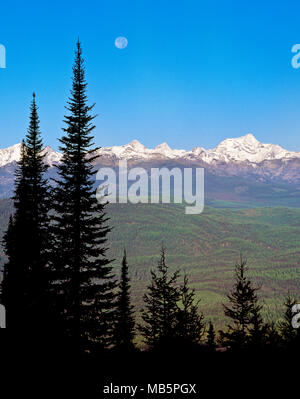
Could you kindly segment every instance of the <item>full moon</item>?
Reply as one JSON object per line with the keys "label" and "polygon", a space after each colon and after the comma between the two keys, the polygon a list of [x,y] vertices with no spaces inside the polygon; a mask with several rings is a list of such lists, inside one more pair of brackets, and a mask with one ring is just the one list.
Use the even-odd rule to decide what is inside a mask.
{"label": "full moon", "polygon": [[128,43],[128,41],[126,37],[117,37],[115,40],[115,44],[116,48],[121,49],[125,49],[127,47]]}

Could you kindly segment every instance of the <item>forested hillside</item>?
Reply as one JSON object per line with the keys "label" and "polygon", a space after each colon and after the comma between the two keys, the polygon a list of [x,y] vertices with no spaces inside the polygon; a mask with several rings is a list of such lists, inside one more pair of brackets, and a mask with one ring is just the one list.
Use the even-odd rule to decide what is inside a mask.
{"label": "forested hillside", "polygon": [[[240,251],[248,259],[249,275],[262,286],[261,295],[264,301],[264,313],[270,318],[278,318],[282,311],[282,304],[288,290],[297,296],[300,286],[299,255],[300,241],[300,209],[288,208],[222,209],[206,207],[204,213],[197,215],[186,215],[182,205],[118,204],[108,206],[108,213],[113,229],[109,236],[111,257],[116,259],[114,263],[117,273],[120,268],[123,251],[126,247],[129,266],[132,277],[133,301],[138,312],[142,305],[142,296],[150,278],[150,270],[156,267],[162,241],[165,245],[167,252],[167,262],[172,269],[180,269],[187,272],[192,286],[196,289],[197,295],[201,300],[200,309],[221,327],[226,321],[220,304],[225,301],[225,295],[231,287],[235,261],[239,259]],[[0,203],[0,230],[2,235],[7,223],[9,215],[12,209],[10,201],[3,199]]]}

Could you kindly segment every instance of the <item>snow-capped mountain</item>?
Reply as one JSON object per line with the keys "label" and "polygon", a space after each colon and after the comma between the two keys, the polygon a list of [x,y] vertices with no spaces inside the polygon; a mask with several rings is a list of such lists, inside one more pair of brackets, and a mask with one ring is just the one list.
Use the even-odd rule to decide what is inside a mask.
{"label": "snow-capped mountain", "polygon": [[207,151],[207,163],[212,159],[222,160],[225,162],[242,162],[247,161],[255,163],[259,163],[265,160],[288,158],[300,158],[300,152],[291,152],[284,149],[278,145],[261,143],[251,134],[246,134],[248,135],[233,139],[227,139],[221,142],[215,149]]}
{"label": "snow-capped mountain", "polygon": [[163,143],[159,145],[152,149],[148,149],[137,140],[133,140],[133,141],[125,145],[119,146],[106,147],[102,148],[98,151],[99,156],[103,156],[125,160],[150,160],[154,158],[159,158],[172,159],[177,158],[184,157],[188,152],[184,150],[171,149],[167,143]]}
{"label": "snow-capped mountain", "polygon": [[55,166],[54,165],[59,163],[62,157],[62,154],[54,151],[50,146],[46,146],[48,147],[45,147],[44,152],[46,154],[45,159],[46,164],[50,166],[51,167]]}
{"label": "snow-capped mountain", "polygon": [[[21,143],[19,143],[5,149],[0,149],[0,168],[7,165],[12,163],[20,161]],[[55,164],[60,163],[59,162],[61,158],[61,154],[57,152],[54,151],[51,147],[47,146],[44,150],[44,153],[46,153],[45,159],[45,163],[51,167]]]}
{"label": "snow-capped mountain", "polygon": [[[119,146],[105,147],[98,150],[98,155],[119,159],[136,160],[144,160],[156,158],[174,159],[179,158],[189,160],[200,160],[209,164],[221,162],[229,163],[234,162],[242,163],[247,162],[258,164],[266,160],[291,159],[300,158],[300,152],[287,151],[278,145],[261,143],[252,134],[248,134],[238,138],[230,138],[223,141],[213,149],[206,150],[200,147],[196,147],[189,151],[178,149],[171,149],[168,144],[164,142],[152,149],[147,148],[138,141],[134,140],[126,145]],[[5,149],[0,149],[0,167],[19,160],[21,144],[17,144],[13,146]],[[46,156],[46,163],[50,166],[60,162],[61,154],[55,151],[49,146],[45,148]]]}
{"label": "snow-capped mountain", "polygon": [[16,144],[11,147],[4,149],[0,149],[0,167],[4,166],[11,163],[15,161],[19,161],[20,157],[20,154],[21,144]]}
{"label": "snow-capped mountain", "polygon": [[[225,139],[215,148],[206,150],[200,147],[196,147],[189,151],[181,149],[171,149],[167,143],[163,143],[151,149],[146,147],[136,139],[125,145],[100,148],[98,152],[99,157],[96,161],[96,165],[115,166],[118,160],[128,160],[131,165],[137,164],[149,166],[163,164],[185,166],[191,164],[205,167],[207,173],[224,176],[241,176],[260,181],[273,180],[296,183],[300,183],[300,152],[288,151],[278,145],[261,143],[251,133],[241,137]],[[3,185],[3,175],[7,179],[20,157],[21,143],[5,149],[0,149],[0,185]],[[45,161],[51,167],[60,162],[61,154],[55,151],[50,147],[45,147],[46,156]]]}
{"label": "snow-capped mountain", "polygon": [[227,139],[221,142],[216,148],[207,150],[201,147],[197,147],[189,151],[178,149],[171,149],[167,143],[163,143],[150,150],[136,140],[134,140],[128,144],[121,146],[114,146],[99,149],[99,154],[108,157],[120,159],[135,160],[149,160],[157,158],[173,159],[197,160],[209,164],[220,163],[239,163],[248,162],[258,164],[266,160],[291,159],[300,159],[300,152],[292,152],[284,149],[278,145],[261,143],[251,133],[238,138]]}

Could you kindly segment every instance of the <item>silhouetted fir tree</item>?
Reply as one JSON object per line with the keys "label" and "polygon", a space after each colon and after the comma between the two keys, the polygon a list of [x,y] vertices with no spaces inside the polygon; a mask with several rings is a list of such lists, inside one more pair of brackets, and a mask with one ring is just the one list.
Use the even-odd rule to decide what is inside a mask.
{"label": "silhouetted fir tree", "polygon": [[254,320],[253,317],[255,312],[260,310],[258,303],[258,298],[256,293],[259,288],[253,286],[252,282],[246,276],[247,269],[246,265],[246,261],[241,255],[240,262],[235,267],[235,283],[233,291],[227,296],[231,306],[223,305],[225,315],[232,320],[233,324],[228,326],[228,331],[226,332],[220,331],[220,337],[223,344],[224,345],[231,349],[242,349],[246,347],[249,342],[249,330],[252,326]]}
{"label": "silhouetted fir tree", "polygon": [[7,318],[7,328],[17,331],[35,331],[37,335],[40,330],[46,331],[49,326],[48,320],[51,303],[49,296],[49,285],[50,279],[48,265],[48,254],[49,194],[49,186],[44,176],[47,169],[44,160],[45,154],[40,134],[39,121],[36,102],[34,93],[30,111],[30,121],[27,135],[21,146],[21,155],[15,174],[15,191],[13,199],[15,211],[9,222],[8,228],[4,238],[5,251],[9,261],[5,266],[2,288],[2,302],[6,306]]}
{"label": "silhouetted fir tree", "polygon": [[[3,238],[3,242],[5,253],[9,260],[4,264],[3,273],[3,279],[1,283],[1,303],[6,307],[6,327],[10,330],[19,330],[22,320],[19,320],[23,313],[22,308],[24,301],[25,291],[22,282],[22,278],[25,273],[22,266],[17,267],[17,260],[15,254],[15,232],[13,215],[10,215],[8,226]],[[22,141],[21,154],[21,161],[24,144]],[[22,307],[17,307],[19,302]]]}
{"label": "silhouetted fir tree", "polygon": [[275,322],[271,322],[266,324],[266,343],[269,349],[273,351],[278,349],[279,348],[281,343],[281,339],[277,326]]}
{"label": "silhouetted fir tree", "polygon": [[216,336],[213,324],[210,320],[209,325],[209,326],[207,334],[207,343],[208,349],[212,352],[214,352],[216,348]]}
{"label": "silhouetted fir tree", "polygon": [[151,283],[148,287],[148,291],[144,296],[144,302],[145,306],[142,310],[142,317],[144,324],[139,325],[139,330],[144,338],[144,342],[151,348],[156,348],[169,345],[176,336],[177,313],[178,307],[177,303],[180,299],[180,288],[176,286],[179,275],[178,270],[169,277],[169,270],[165,260],[165,248],[162,246],[161,255],[158,265],[157,272],[151,270]]}
{"label": "silhouetted fir tree", "polygon": [[298,330],[293,327],[292,324],[292,320],[295,313],[293,313],[292,308],[297,302],[294,298],[292,298],[290,294],[289,292],[284,302],[285,312],[284,310],[283,320],[279,322],[279,331],[284,345],[288,347],[289,347],[296,344],[296,341],[299,335],[299,334]]}
{"label": "silhouetted fir tree", "polygon": [[64,318],[63,328],[79,351],[85,351],[96,345],[104,348],[110,345],[113,331],[113,315],[115,307],[114,301],[115,297],[114,290],[116,286],[112,272],[111,261],[106,257],[107,245],[107,235],[110,230],[105,212],[105,204],[98,202],[95,195],[93,161],[98,157],[95,153],[92,131],[95,127],[92,122],[95,116],[90,113],[93,107],[87,104],[87,84],[85,80],[85,71],[80,42],[78,41],[73,69],[73,80],[71,94],[66,109],[70,112],[65,118],[64,136],[60,140],[60,150],[63,154],[61,162],[58,166],[58,177],[53,193],[53,205],[55,212],[52,231],[54,240],[52,267],[55,274],[55,288],[60,311]]}
{"label": "silhouetted fir tree", "polygon": [[188,283],[188,279],[185,274],[183,283],[180,289],[180,303],[177,310],[176,319],[176,334],[180,341],[183,345],[188,344],[198,344],[203,336],[205,327],[204,324],[204,318],[203,314],[198,312],[198,307],[200,300],[196,301],[195,298],[195,291],[189,287]]}
{"label": "silhouetted fir tree", "polygon": [[118,288],[119,288],[116,304],[116,316],[114,334],[114,345],[117,350],[126,351],[134,349],[133,338],[134,340],[135,332],[134,308],[131,304],[130,293],[130,280],[128,274],[128,268],[126,252],[124,249],[124,253],[122,261],[121,276]]}
{"label": "silhouetted fir tree", "polygon": [[259,305],[255,305],[252,311],[252,314],[251,323],[249,327],[249,345],[250,345],[252,349],[259,350],[261,349],[266,345],[267,341],[268,325],[264,323],[261,313],[262,306]]}

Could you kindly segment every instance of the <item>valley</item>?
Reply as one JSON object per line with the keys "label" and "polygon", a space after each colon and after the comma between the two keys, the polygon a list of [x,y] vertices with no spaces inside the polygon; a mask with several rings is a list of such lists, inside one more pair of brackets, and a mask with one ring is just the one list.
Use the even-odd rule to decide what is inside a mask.
{"label": "valley", "polygon": [[[156,267],[162,242],[167,248],[167,261],[172,270],[179,269],[188,275],[200,301],[200,309],[220,328],[226,324],[221,305],[226,301],[226,294],[232,286],[234,265],[241,253],[248,259],[249,274],[261,288],[260,295],[263,305],[263,312],[267,320],[277,320],[281,315],[284,298],[288,291],[300,298],[300,209],[279,207],[262,207],[239,209],[206,207],[201,215],[185,215],[184,205],[172,204],[157,205],[143,204],[110,204],[107,209],[113,229],[109,236],[109,257],[114,260],[115,273],[119,272],[123,249],[126,248],[132,281],[132,296],[138,314],[142,306],[142,297],[146,287],[150,280],[150,270]],[[9,200],[0,200],[0,231],[3,235],[12,207]],[[1,253],[1,263],[3,264],[3,253]]]}

